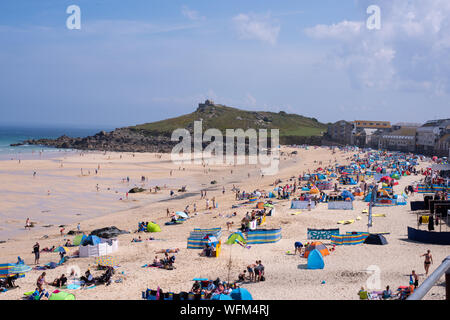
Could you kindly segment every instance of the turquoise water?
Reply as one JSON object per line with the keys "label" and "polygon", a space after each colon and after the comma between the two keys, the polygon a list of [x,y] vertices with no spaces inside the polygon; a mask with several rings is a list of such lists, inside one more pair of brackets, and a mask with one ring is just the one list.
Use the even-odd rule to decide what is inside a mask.
{"label": "turquoise water", "polygon": [[60,151],[54,148],[49,148],[40,146],[30,145],[15,147],[11,147],[10,144],[22,142],[22,141],[32,139],[53,138],[57,138],[65,134],[66,135],[72,137],[83,137],[93,135],[103,130],[108,131],[113,130],[109,128],[99,128],[95,129],[91,128],[53,128],[42,128],[34,127],[36,128],[12,126],[0,126],[0,158],[7,158],[8,155],[18,156],[19,155],[26,155],[36,151],[51,152],[55,152]]}

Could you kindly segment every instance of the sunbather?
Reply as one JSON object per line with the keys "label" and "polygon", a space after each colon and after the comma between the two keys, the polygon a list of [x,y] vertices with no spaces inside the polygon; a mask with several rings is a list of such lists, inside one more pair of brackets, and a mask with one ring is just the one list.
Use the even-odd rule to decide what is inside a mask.
{"label": "sunbather", "polygon": [[61,287],[65,285],[67,281],[67,279],[65,275],[63,274],[62,273],[61,277],[57,278],[52,282],[52,286],[59,287]]}
{"label": "sunbather", "polygon": [[90,272],[88,269],[85,273],[86,274],[79,279],[84,282],[84,285],[89,285],[95,283],[95,279],[94,278]]}
{"label": "sunbather", "polygon": [[195,281],[191,289],[191,292],[195,293],[196,294],[202,293],[201,292],[201,286],[199,282],[200,281]]}
{"label": "sunbather", "polygon": [[178,253],[180,249],[178,248],[174,248],[176,249],[162,249],[156,252],[157,254],[160,253]]}
{"label": "sunbather", "polygon": [[136,239],[137,238],[133,238],[131,242],[133,243],[134,242],[142,242],[141,236],[140,236]]}

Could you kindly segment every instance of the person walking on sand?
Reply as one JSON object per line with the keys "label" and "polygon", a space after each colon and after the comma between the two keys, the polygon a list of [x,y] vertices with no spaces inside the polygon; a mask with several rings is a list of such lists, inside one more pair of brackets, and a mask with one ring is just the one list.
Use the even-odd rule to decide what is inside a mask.
{"label": "person walking on sand", "polygon": [[38,265],[39,264],[40,252],[40,246],[38,242],[36,242],[36,243],[33,247],[33,252],[35,256],[35,265]]}
{"label": "person walking on sand", "polygon": [[167,217],[170,217],[170,211],[168,207],[166,210],[166,213]]}
{"label": "person walking on sand", "polygon": [[426,276],[428,276],[429,268],[431,263],[432,265],[433,261],[432,256],[430,250],[427,250],[427,253],[426,253],[420,256],[422,257],[425,256],[424,267],[424,268],[426,272]]}
{"label": "person walking on sand", "polygon": [[77,224],[77,230],[79,234],[81,230],[81,228],[80,223]]}
{"label": "person walking on sand", "polygon": [[206,199],[206,210],[210,209],[209,208],[209,199]]}
{"label": "person walking on sand", "polygon": [[30,218],[27,218],[26,220],[25,229],[28,230],[26,229],[30,230],[31,229]]}

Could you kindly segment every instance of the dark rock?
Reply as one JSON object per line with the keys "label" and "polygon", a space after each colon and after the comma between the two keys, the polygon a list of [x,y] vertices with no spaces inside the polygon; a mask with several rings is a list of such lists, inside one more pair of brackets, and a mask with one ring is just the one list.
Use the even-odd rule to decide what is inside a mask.
{"label": "dark rock", "polygon": [[75,230],[71,230],[66,234],[71,235],[75,235],[84,233],[81,231]]}
{"label": "dark rock", "polygon": [[131,189],[130,188],[129,193],[140,193],[146,191],[146,189],[136,187]]}
{"label": "dark rock", "polygon": [[107,227],[99,229],[94,230],[89,234],[91,235],[95,235],[101,238],[108,239],[117,237],[119,235],[123,234],[127,234],[130,232],[124,231],[119,229],[114,226],[110,226],[112,227]]}

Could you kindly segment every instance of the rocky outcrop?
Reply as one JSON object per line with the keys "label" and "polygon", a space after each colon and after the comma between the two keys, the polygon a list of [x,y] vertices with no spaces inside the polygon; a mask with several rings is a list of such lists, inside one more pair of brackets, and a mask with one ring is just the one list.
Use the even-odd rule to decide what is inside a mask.
{"label": "rocky outcrop", "polygon": [[170,152],[177,142],[172,142],[169,137],[160,135],[158,136],[152,136],[136,130],[132,130],[128,128],[121,128],[110,132],[102,131],[93,136],[81,138],[74,138],[64,135],[56,139],[50,139],[28,140],[18,144],[14,144],[14,146],[23,145],[41,145],[64,149],[91,150],[126,152]]}

